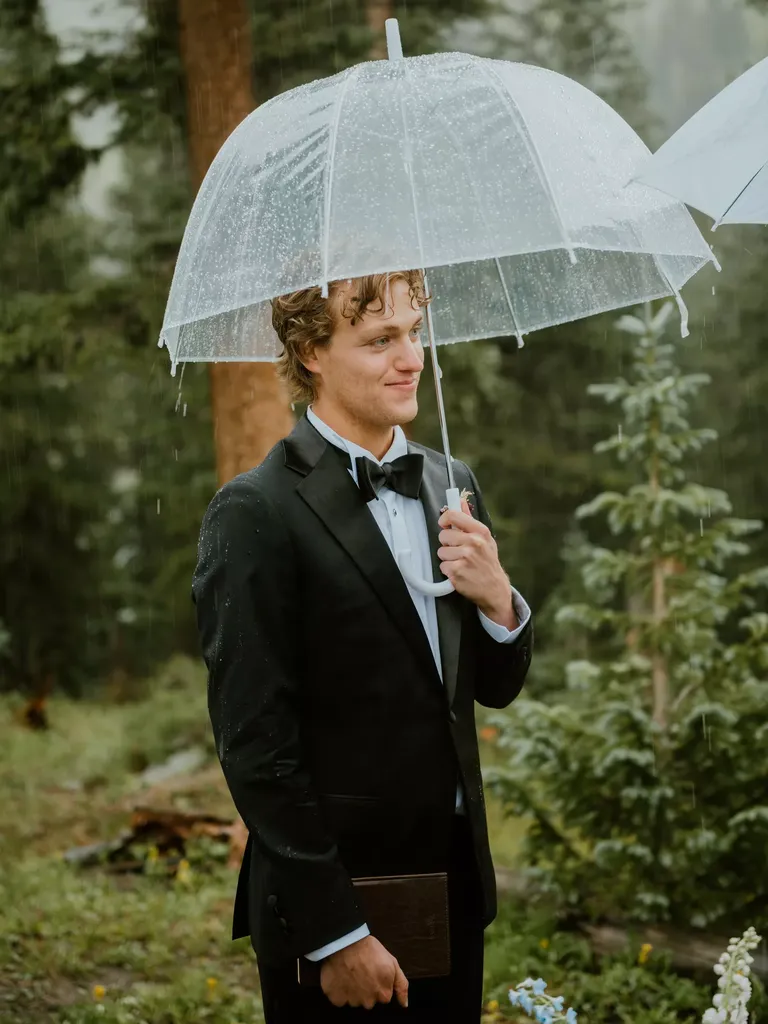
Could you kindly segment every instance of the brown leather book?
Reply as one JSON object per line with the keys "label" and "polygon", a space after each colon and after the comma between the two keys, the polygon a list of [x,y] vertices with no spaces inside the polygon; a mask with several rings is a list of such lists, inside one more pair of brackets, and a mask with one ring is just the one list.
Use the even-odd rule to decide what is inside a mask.
{"label": "brown leather book", "polygon": [[[396,959],[408,979],[448,976],[451,968],[447,873],[438,873],[357,878],[352,879],[356,894],[370,931]],[[314,962],[303,956],[297,960],[298,981],[302,985],[319,985],[322,961]]]}

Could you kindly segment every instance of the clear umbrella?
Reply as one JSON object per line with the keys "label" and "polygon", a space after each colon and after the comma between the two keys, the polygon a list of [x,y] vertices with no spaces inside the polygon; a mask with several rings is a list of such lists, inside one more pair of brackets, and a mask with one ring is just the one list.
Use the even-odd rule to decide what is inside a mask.
{"label": "clear umbrella", "polygon": [[666,295],[676,296],[686,334],[686,311],[678,289],[703,266],[716,260],[683,204],[641,184],[625,185],[647,148],[627,123],[596,95],[564,76],[537,67],[455,53],[403,58],[395,19],[387,23],[389,60],[367,62],[279,95],[259,107],[235,129],[213,161],[191,210],[178,259],[160,338],[177,365],[178,361],[274,360],[281,348],[271,325],[271,300],[278,295],[318,285],[327,293],[329,282],[400,269],[423,268],[433,300],[427,308],[427,324],[448,473],[447,505],[458,506],[435,345],[515,334],[521,345],[524,333]]}
{"label": "clear umbrella", "polygon": [[713,231],[722,223],[745,223],[768,224],[768,57],[748,70],[719,93],[695,114],[648,160],[637,167],[636,180],[677,198],[706,213],[714,219]]}

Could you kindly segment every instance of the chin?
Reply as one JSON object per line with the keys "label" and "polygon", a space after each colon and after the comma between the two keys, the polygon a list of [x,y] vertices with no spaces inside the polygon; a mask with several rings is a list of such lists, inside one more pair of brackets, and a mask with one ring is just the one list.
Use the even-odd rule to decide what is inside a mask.
{"label": "chin", "polygon": [[418,402],[414,399],[409,399],[408,401],[399,403],[390,407],[390,414],[388,418],[391,425],[403,425],[411,422],[416,418],[418,411]]}

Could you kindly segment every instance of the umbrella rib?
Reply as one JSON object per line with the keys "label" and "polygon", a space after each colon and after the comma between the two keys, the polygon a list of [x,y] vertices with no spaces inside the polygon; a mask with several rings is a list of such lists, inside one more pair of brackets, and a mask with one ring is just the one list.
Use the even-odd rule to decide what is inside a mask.
{"label": "umbrella rib", "polygon": [[577,262],[573,245],[568,232],[562,212],[547,172],[533,143],[527,123],[522,112],[509,93],[495,70],[487,66],[489,60],[472,56],[473,62],[478,66],[485,77],[491,80],[492,87],[502,101],[511,118],[518,128],[522,129],[521,134],[544,188],[548,195],[555,211],[565,246],[572,264]]}
{"label": "umbrella rib", "polygon": [[359,70],[362,65],[356,65],[346,78],[338,96],[328,153],[326,166],[324,209],[324,229],[323,248],[322,281],[321,293],[324,298],[328,298],[328,269],[330,242],[330,226],[331,198],[338,131],[344,101],[352,81],[359,76]]}
{"label": "umbrella rib", "polygon": [[715,231],[743,195],[756,179],[768,165],[763,163],[747,182],[741,190],[714,223],[711,230]]}
{"label": "umbrella rib", "polygon": [[[444,125],[448,134],[454,142],[454,147],[457,154],[462,161],[466,169],[471,191],[475,198],[486,233],[486,237],[490,237],[491,231],[483,199],[477,189],[471,166],[451,124],[442,111],[436,106],[433,110],[437,115]],[[518,342],[518,347],[523,347],[523,340],[510,295],[498,257],[494,255],[494,261],[512,321],[513,331]]]}
{"label": "umbrella rib", "polygon": [[398,100],[405,140],[408,176],[412,201],[413,212],[420,258],[420,268],[426,268],[424,256],[423,242],[414,182],[412,154],[409,134],[403,99],[403,82],[408,77],[407,62],[402,61],[403,73],[399,78]]}
{"label": "umbrella rib", "polygon": [[[426,303],[426,314],[430,354],[432,361],[438,416],[445,459],[449,490],[455,491],[455,480],[442,387],[442,372],[437,354],[431,303]],[[407,60],[401,60],[403,74],[399,77],[398,100],[402,123],[406,150],[406,165],[408,173],[420,261],[419,265],[422,271],[425,290],[429,289],[429,299],[432,297],[428,282],[419,214],[413,172],[413,156],[404,105],[403,82],[408,78],[408,69]],[[449,500],[448,491],[445,500]]]}

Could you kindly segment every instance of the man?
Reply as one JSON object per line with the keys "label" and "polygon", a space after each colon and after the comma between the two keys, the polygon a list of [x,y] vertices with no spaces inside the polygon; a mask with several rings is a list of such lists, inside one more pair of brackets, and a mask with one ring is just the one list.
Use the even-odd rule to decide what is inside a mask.
{"label": "man", "polygon": [[[424,356],[420,337],[425,300],[420,273],[411,271],[333,283],[326,300],[317,287],[275,299],[272,320],[284,347],[278,370],[309,411],[259,466],[226,484],[213,499],[203,521],[193,591],[209,681],[209,708],[219,758],[237,809],[250,832],[235,899],[233,938],[249,933],[258,963],[267,1024],[386,1019],[474,1024],[481,1018],[483,930],[496,914],[496,892],[487,835],[473,705],[507,706],[520,691],[530,662],[532,643],[530,611],[503,571],[477,482],[465,464],[455,461],[457,484],[471,493],[476,511],[442,511],[447,481],[444,456],[407,441],[400,426],[414,420]],[[449,977],[408,981],[394,957],[369,931],[350,880],[355,877],[448,871],[452,967]],[[416,574],[454,582],[455,594],[430,599],[407,586],[393,556],[405,537]],[[296,965],[301,957],[322,962],[320,987],[298,985]]]}

